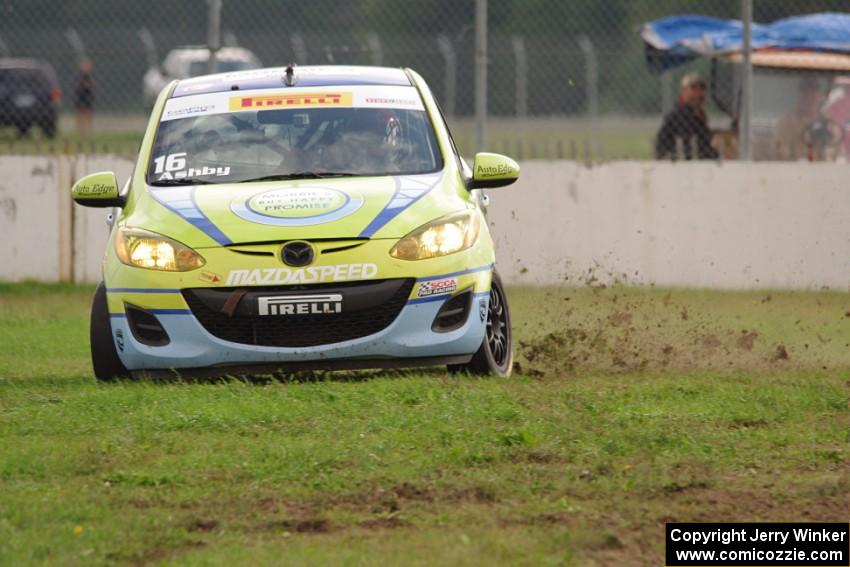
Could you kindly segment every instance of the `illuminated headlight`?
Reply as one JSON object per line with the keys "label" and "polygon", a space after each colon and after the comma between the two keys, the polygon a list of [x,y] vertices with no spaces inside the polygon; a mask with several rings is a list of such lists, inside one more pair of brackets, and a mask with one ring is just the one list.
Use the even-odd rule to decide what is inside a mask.
{"label": "illuminated headlight", "polygon": [[391,256],[405,260],[416,260],[432,258],[451,254],[471,247],[476,241],[480,225],[480,216],[477,210],[469,210],[444,216],[418,228],[398,241],[390,251]]}
{"label": "illuminated headlight", "polygon": [[124,264],[147,269],[167,271],[186,271],[195,269],[204,265],[205,261],[197,252],[178,242],[162,235],[141,229],[129,228],[119,228],[115,242],[117,255]]}

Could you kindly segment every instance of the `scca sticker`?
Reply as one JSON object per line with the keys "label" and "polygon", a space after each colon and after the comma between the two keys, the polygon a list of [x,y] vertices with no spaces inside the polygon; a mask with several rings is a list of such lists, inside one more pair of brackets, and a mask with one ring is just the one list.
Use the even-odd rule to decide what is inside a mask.
{"label": "scca sticker", "polygon": [[243,219],[262,224],[281,226],[303,226],[331,222],[352,214],[363,205],[362,197],[349,195],[338,190],[319,187],[299,187],[273,190],[257,194],[244,201],[238,200],[231,203],[231,210]]}
{"label": "scca sticker", "polygon": [[323,266],[314,266],[296,269],[280,268],[231,270],[228,274],[225,286],[256,285],[303,284],[346,281],[368,279],[374,278],[378,272],[377,265],[370,263],[362,263],[358,264],[343,264]]}
{"label": "scca sticker", "polygon": [[458,280],[455,278],[447,278],[443,279],[427,281],[420,284],[417,294],[418,297],[426,297],[434,295],[444,294],[453,292],[457,290]]}

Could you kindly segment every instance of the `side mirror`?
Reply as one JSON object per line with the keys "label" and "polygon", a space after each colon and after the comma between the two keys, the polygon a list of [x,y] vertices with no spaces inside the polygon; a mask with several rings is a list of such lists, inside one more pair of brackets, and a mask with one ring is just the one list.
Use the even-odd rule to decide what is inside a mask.
{"label": "side mirror", "polygon": [[470,188],[489,188],[505,186],[513,183],[519,178],[520,166],[513,160],[503,155],[492,153],[477,153],[474,160],[473,169],[473,176]]}
{"label": "side mirror", "polygon": [[125,199],[121,196],[119,186],[115,174],[111,172],[98,172],[86,176],[78,180],[73,186],[71,191],[73,200],[78,204],[91,207],[124,207]]}

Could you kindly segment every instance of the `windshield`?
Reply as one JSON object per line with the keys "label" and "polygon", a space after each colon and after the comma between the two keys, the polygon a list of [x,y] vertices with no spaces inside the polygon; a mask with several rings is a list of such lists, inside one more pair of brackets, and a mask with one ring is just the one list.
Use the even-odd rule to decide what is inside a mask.
{"label": "windshield", "polygon": [[147,173],[147,182],[152,185],[205,184],[338,176],[373,176],[428,173],[442,169],[442,162],[432,127],[417,91],[411,87],[379,87],[369,86],[324,92],[292,88],[278,94],[269,90],[215,93],[169,99],[158,129]]}

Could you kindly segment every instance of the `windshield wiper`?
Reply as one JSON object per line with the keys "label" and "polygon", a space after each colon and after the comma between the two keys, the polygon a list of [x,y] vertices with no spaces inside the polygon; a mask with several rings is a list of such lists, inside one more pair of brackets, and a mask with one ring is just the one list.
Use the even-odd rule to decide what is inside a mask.
{"label": "windshield wiper", "polygon": [[197,185],[204,185],[215,184],[214,182],[193,178],[176,178],[170,179],[158,180],[150,183],[151,186],[174,186]]}
{"label": "windshield wiper", "polygon": [[296,172],[284,174],[276,174],[241,180],[240,182],[251,182],[270,181],[283,180],[306,179],[315,179],[341,177],[350,177],[359,176],[359,174],[348,172],[335,172],[313,171],[306,171],[302,172]]}

